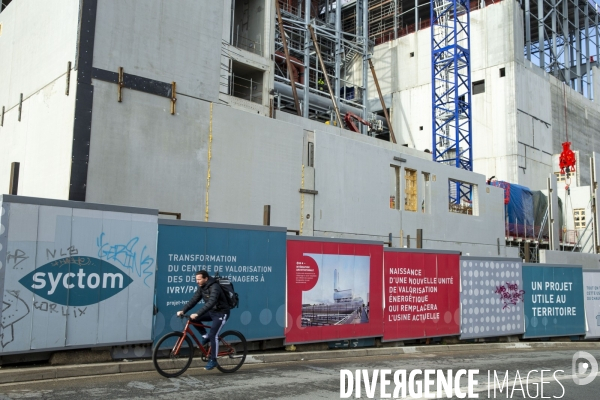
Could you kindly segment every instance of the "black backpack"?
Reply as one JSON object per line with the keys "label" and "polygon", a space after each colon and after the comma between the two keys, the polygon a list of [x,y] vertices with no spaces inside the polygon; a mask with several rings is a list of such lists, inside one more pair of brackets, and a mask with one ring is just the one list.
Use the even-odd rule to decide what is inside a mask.
{"label": "black backpack", "polygon": [[237,308],[239,305],[239,295],[235,292],[233,284],[230,280],[224,277],[221,277],[217,274],[214,278],[220,286],[230,308]]}

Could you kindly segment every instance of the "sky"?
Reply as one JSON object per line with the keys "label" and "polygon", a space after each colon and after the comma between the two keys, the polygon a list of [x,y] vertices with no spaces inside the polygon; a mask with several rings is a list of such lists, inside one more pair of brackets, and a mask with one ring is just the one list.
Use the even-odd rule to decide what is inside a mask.
{"label": "sky", "polygon": [[303,292],[302,303],[307,304],[333,303],[334,281],[334,270],[338,269],[339,279],[338,288],[341,290],[353,289],[353,293],[354,297],[362,297],[363,303],[367,303],[367,295],[369,291],[370,275],[370,256],[340,255],[328,255],[304,253],[305,256],[313,258],[316,262],[319,268],[319,277],[317,283],[314,288],[306,292]]}

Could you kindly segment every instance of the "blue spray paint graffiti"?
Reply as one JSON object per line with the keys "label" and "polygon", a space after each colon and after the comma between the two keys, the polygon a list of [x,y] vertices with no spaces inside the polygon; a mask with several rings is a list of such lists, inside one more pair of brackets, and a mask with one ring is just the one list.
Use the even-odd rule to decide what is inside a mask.
{"label": "blue spray paint graffiti", "polygon": [[143,284],[149,287],[146,281],[154,273],[151,269],[154,264],[155,260],[151,257],[145,254],[147,247],[143,246],[139,255],[135,248],[139,241],[139,237],[134,237],[126,244],[118,244],[112,245],[109,243],[104,243],[104,238],[105,234],[103,231],[97,239],[97,245],[99,249],[98,254],[99,258],[114,262],[129,270],[135,272],[138,277],[143,277]]}

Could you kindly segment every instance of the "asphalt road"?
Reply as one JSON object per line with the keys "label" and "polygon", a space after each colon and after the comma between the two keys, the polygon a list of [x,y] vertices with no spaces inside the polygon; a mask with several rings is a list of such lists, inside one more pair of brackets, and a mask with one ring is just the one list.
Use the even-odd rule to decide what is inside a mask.
{"label": "asphalt road", "polygon": [[[479,384],[472,386],[473,393],[478,394],[480,399],[497,398],[556,398],[582,400],[600,398],[600,375],[588,385],[582,386],[575,384],[572,377],[572,357],[576,351],[516,350],[484,351],[464,353],[452,352],[433,354],[410,354],[397,356],[337,359],[333,360],[246,365],[235,374],[223,374],[217,371],[190,370],[180,378],[166,379],[153,372],[53,380],[49,381],[0,385],[0,399],[87,399],[226,399],[340,399],[340,370],[345,369],[353,371],[367,369],[369,379],[373,378],[374,370],[407,370],[407,380],[411,371],[431,369],[452,370],[454,375],[461,369],[478,369],[480,374],[473,376]],[[494,397],[494,370],[501,383],[508,369],[509,378],[501,393],[497,389]],[[468,391],[467,376],[460,376],[460,393]],[[600,350],[587,350],[596,360],[600,361]],[[369,398],[363,381],[361,388],[361,398]],[[540,391],[542,369],[551,371],[544,372],[543,397]],[[377,383],[374,398],[381,398],[380,385]],[[394,389],[393,377],[389,377],[391,384],[387,391],[391,395]],[[422,384],[424,376],[420,375],[415,378]],[[488,385],[488,370],[493,384]],[[522,381],[516,379],[517,370]],[[539,371],[530,373],[528,382],[527,375],[532,370]],[[436,384],[431,388],[435,395]],[[350,398],[355,398],[355,391]]]}

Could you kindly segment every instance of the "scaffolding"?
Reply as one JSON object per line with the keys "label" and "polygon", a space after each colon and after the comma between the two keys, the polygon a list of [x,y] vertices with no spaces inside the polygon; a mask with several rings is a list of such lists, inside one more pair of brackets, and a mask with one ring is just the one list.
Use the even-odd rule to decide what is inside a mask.
{"label": "scaffolding", "polygon": [[[468,1],[460,0],[435,0],[431,5],[430,13],[432,24],[431,36],[432,44],[432,131],[433,161],[471,171],[473,170],[472,151],[471,84],[470,43],[470,14]],[[456,181],[449,184],[449,195],[451,207],[471,207],[472,185]]]}
{"label": "scaffolding", "polygon": [[599,20],[599,9],[597,4],[591,0],[519,0],[523,13],[525,32],[525,47],[524,52],[525,58],[563,82],[589,99],[593,99],[592,80],[592,67],[598,67],[598,56],[600,52],[600,45],[598,24]]}
{"label": "scaffolding", "polygon": [[[351,3],[341,0],[278,0],[289,57],[289,65],[286,61],[284,45],[278,25],[275,36],[275,84],[276,108],[288,112],[297,112],[294,100],[287,87],[294,81],[303,117],[336,124],[335,109],[328,90],[326,75],[331,83],[333,96],[337,107],[345,113],[349,111],[360,114],[365,121],[371,121],[376,117],[368,110],[368,60],[373,47],[366,36],[366,30],[362,28],[368,24],[368,0],[359,0]],[[362,18],[355,18],[351,33],[342,28],[342,11],[343,7],[351,8]],[[313,43],[309,27],[315,31],[317,46]],[[368,126],[362,126],[362,133],[369,133]],[[324,69],[318,58],[318,49],[321,53]]]}

